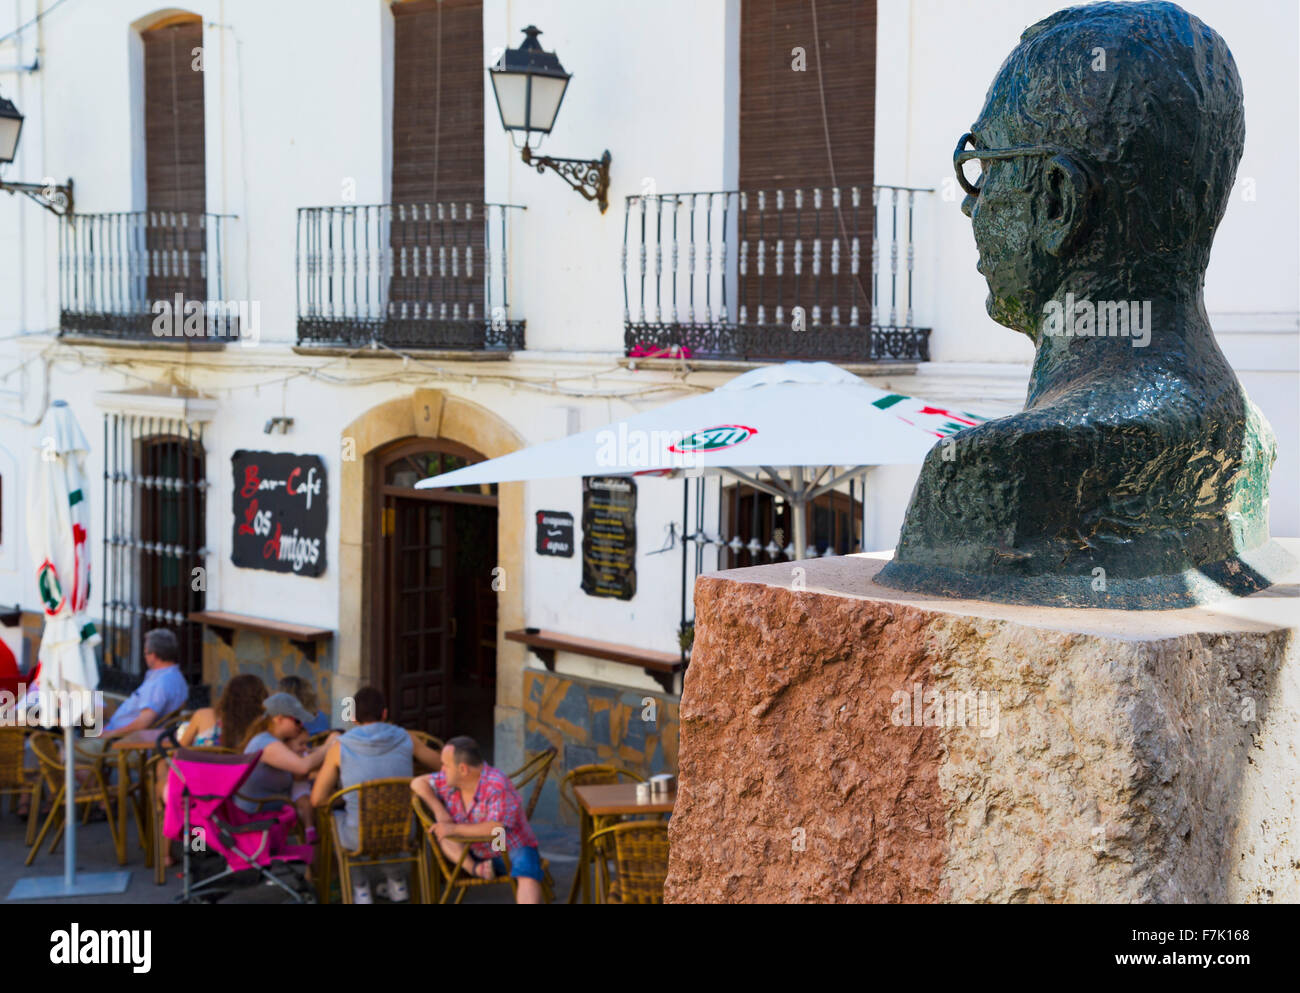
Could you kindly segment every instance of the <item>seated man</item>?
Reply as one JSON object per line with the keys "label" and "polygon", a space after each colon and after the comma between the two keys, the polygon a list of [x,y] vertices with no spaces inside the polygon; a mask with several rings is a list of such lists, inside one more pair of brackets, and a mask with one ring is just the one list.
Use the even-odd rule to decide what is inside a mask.
{"label": "seated man", "polygon": [[139,730],[150,728],[157,719],[183,707],[189,696],[189,686],[178,665],[179,646],[175,634],[166,628],[148,631],[144,639],[144,658],[148,671],[143,682],[114,712],[99,736],[83,738],[78,744],[84,751],[100,753],[115,739]]}
{"label": "seated man", "polygon": [[468,842],[470,860],[466,867],[481,878],[490,879],[506,870],[498,852],[509,849],[511,873],[517,882],[517,902],[523,904],[541,903],[543,874],[537,840],[528,824],[520,795],[507,776],[484,762],[479,746],[470,736],[456,736],[447,742],[441,754],[441,770],[427,777],[418,777],[412,781],[412,790],[423,800],[437,820],[431,832],[451,863],[456,864]]}
{"label": "seated man", "polygon": [[[346,788],[368,781],[413,775],[415,761],[435,770],[440,768],[442,758],[411,732],[387,722],[388,713],[382,691],[366,685],[353,696],[356,726],[337,739],[328,749],[311,791],[311,803],[314,808],[322,807],[338,787]],[[344,796],[345,809],[332,811],[339,840],[346,849],[355,850],[359,844],[360,794],[352,791]],[[409,899],[407,884],[397,868],[385,866],[385,879],[374,887],[379,895],[395,903]],[[353,904],[373,904],[371,887],[362,870],[354,870]]]}

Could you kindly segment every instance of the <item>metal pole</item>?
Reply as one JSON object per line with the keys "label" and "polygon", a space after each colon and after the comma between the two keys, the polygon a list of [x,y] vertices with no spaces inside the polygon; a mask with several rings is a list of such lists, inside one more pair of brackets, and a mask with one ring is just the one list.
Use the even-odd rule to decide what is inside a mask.
{"label": "metal pole", "polygon": [[792,466],[792,493],[789,499],[793,516],[793,537],[795,548],[795,560],[801,560],[805,557],[806,535],[805,498],[803,466]]}
{"label": "metal pole", "polygon": [[[62,715],[66,722],[64,730],[65,800],[65,834],[64,885],[70,892],[75,885],[76,831],[76,823],[74,770],[75,760],[73,745],[73,732],[71,724],[70,710]],[[52,699],[55,694],[49,694]]]}

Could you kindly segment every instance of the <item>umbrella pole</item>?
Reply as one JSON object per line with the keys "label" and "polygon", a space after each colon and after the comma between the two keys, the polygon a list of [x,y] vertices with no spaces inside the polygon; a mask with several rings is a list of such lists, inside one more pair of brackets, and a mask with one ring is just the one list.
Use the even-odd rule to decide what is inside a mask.
{"label": "umbrella pole", "polygon": [[75,886],[76,833],[75,788],[75,757],[71,721],[67,720],[64,730],[65,800],[64,885],[70,892]]}
{"label": "umbrella pole", "polygon": [[793,541],[795,548],[795,560],[801,560],[805,558],[806,538],[806,513],[805,492],[803,478],[803,467],[795,465],[792,469],[792,493],[787,498],[790,503],[793,516]]}

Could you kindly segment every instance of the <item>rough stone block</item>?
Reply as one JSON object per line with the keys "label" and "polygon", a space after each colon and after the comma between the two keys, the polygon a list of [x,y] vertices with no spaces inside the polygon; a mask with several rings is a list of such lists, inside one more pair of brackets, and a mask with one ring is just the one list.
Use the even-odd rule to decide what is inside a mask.
{"label": "rough stone block", "polygon": [[[1300,663],[1297,659],[1298,576],[1254,596],[1215,606],[1140,612],[1012,606],[901,593],[873,583],[886,554],[800,562],[800,590],[789,562],[705,576],[696,585],[696,639],[680,709],[680,794],[670,825],[671,859],[665,894],[670,902],[990,901],[1259,902],[1300,900],[1300,839],[1296,835],[1300,780]],[[1300,542],[1282,541],[1294,557]]]}

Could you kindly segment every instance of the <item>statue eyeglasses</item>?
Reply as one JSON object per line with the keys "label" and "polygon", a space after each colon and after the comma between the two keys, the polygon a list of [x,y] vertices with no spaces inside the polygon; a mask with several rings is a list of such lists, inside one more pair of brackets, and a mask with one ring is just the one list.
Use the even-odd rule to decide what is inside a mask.
{"label": "statue eyeglasses", "polygon": [[967,132],[961,136],[954,151],[953,162],[958,183],[968,196],[978,197],[984,181],[984,174],[982,170],[973,184],[964,173],[964,164],[972,160],[991,161],[1011,159],[1016,157],[1042,155],[1056,157],[1063,166],[1081,174],[1091,186],[1091,177],[1078,163],[1077,158],[1067,150],[1056,146],[1040,145],[1026,145],[997,149],[974,148],[972,132]]}

